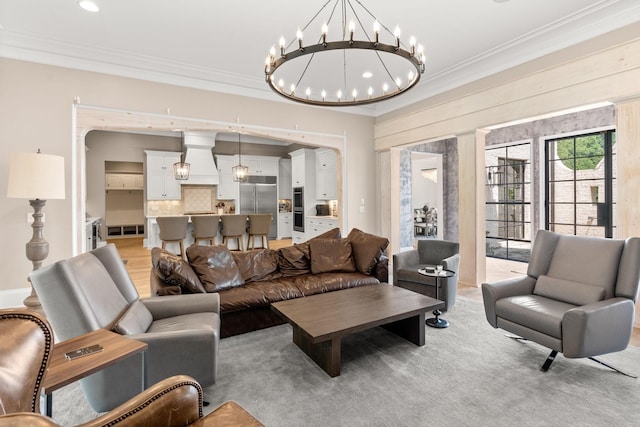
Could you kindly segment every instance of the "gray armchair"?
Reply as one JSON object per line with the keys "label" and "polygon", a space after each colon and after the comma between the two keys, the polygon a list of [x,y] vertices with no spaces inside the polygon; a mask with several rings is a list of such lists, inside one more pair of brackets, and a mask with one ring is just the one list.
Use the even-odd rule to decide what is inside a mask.
{"label": "gray armchair", "polygon": [[634,308],[640,281],[640,237],[621,240],[563,235],[541,230],[536,236],[526,276],[482,285],[482,290],[486,316],[492,327],[502,329],[517,335],[515,339],[533,341],[553,350],[540,370],[547,371],[559,351],[567,358],[589,358],[604,365],[593,356],[624,350],[628,345],[633,328]]}
{"label": "gray armchair", "polygon": [[[429,239],[418,240],[418,248],[393,255],[393,284],[434,298],[437,297],[445,303],[444,311],[448,311],[454,306],[457,290],[460,259],[459,250],[459,243],[450,241]],[[419,268],[431,267],[442,264],[444,269],[453,271],[455,275],[449,278],[439,278],[437,282],[434,278],[425,276],[417,272]],[[440,289],[436,293],[436,282],[440,284]]]}
{"label": "gray armchair", "polygon": [[[218,294],[178,295],[141,299],[114,245],[111,244],[32,272],[30,278],[58,340],[66,340],[102,328],[112,330],[148,344],[146,364],[148,384],[153,384],[171,376],[183,374],[193,377],[205,388],[216,381],[216,360],[218,352],[220,323]],[[108,411],[140,392],[142,355],[131,357],[81,380],[81,385],[90,404],[98,413]]]}

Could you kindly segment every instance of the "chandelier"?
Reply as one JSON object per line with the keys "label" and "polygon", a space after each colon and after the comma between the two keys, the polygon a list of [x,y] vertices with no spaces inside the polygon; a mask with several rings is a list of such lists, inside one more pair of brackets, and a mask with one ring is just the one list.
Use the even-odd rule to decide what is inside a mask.
{"label": "chandelier", "polygon": [[[328,0],[302,29],[298,28],[295,38],[288,44],[283,36],[279,41],[279,56],[274,45],[265,61],[265,79],[270,88],[283,97],[301,103],[322,106],[351,106],[368,104],[385,100],[404,93],[416,85],[425,69],[425,55],[422,45],[417,45],[414,37],[410,37],[408,49],[400,40],[400,30],[397,26],[393,32],[379,21],[359,0]],[[317,43],[303,44],[304,32],[315,24],[320,31]],[[357,13],[354,4],[371,19],[370,32]],[[341,19],[334,19],[338,5],[341,11]],[[320,25],[320,15],[328,15],[327,19]],[[378,84],[371,83],[374,76]],[[329,11],[328,5],[333,2]]]}

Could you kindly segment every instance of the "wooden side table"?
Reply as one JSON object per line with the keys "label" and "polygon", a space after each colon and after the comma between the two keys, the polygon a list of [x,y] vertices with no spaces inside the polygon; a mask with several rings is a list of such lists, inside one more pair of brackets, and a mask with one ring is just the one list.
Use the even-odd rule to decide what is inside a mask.
{"label": "wooden side table", "polygon": [[[83,335],[55,344],[46,374],[43,383],[42,391],[45,397],[46,416],[52,417],[52,393],[59,389],[116,363],[128,357],[142,352],[142,390],[146,390],[147,384],[146,351],[148,347],[147,344],[104,329],[100,329]],[[65,353],[96,344],[101,345],[105,350],[72,360],[65,359]]]}

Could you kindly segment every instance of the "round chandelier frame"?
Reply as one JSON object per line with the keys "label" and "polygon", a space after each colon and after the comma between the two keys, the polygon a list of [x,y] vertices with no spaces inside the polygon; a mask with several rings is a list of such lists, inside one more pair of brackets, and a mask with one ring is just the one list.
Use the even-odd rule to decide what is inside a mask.
{"label": "round chandelier frame", "polygon": [[[360,19],[357,15],[353,6],[351,0],[335,0],[329,20],[323,24],[319,43],[303,46],[303,34],[299,28],[296,35],[297,47],[287,52],[284,38],[280,39],[280,56],[276,57],[275,47],[271,48],[269,55],[265,61],[265,79],[270,88],[278,94],[290,100],[310,105],[336,107],[365,105],[382,101],[402,94],[414,87],[419,81],[425,70],[425,55],[421,45],[416,46],[415,38],[411,37],[409,49],[403,48],[398,27],[393,33],[385,26],[380,24],[378,20],[365,8],[359,0],[355,0],[374,20],[373,28],[374,40],[370,39],[365,29],[364,33],[368,40],[354,40],[355,25],[353,20],[349,23],[348,34],[346,24],[346,14],[348,5],[359,25],[364,30]],[[316,55],[326,52],[341,50],[345,52],[352,49],[367,50],[374,51],[392,83],[392,88],[386,87],[374,94],[373,88],[369,87],[368,93],[359,97],[355,88],[349,93],[348,88],[344,86],[344,93],[339,89],[336,100],[329,100],[323,88],[320,96],[313,97],[309,88],[304,91],[302,96],[295,91],[297,87]],[[310,56],[306,66],[294,84],[286,88],[283,80],[275,81],[275,72],[286,63],[293,60],[305,56]],[[397,56],[410,63],[407,84],[403,85],[398,77],[393,77],[381,56],[380,52]],[[341,4],[343,40],[327,41],[327,25],[333,15],[337,4]],[[380,31],[381,27],[395,38],[395,44],[380,43]],[[304,28],[305,30],[332,0],[328,0]],[[347,67],[346,58],[342,66]]]}

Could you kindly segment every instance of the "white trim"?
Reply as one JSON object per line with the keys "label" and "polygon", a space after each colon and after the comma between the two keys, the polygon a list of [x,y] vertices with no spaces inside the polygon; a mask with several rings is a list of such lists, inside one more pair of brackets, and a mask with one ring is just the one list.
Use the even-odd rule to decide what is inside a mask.
{"label": "white trim", "polygon": [[30,295],[30,288],[20,288],[16,289],[12,289],[0,291],[0,309],[11,308],[25,308],[23,303],[24,299]]}

